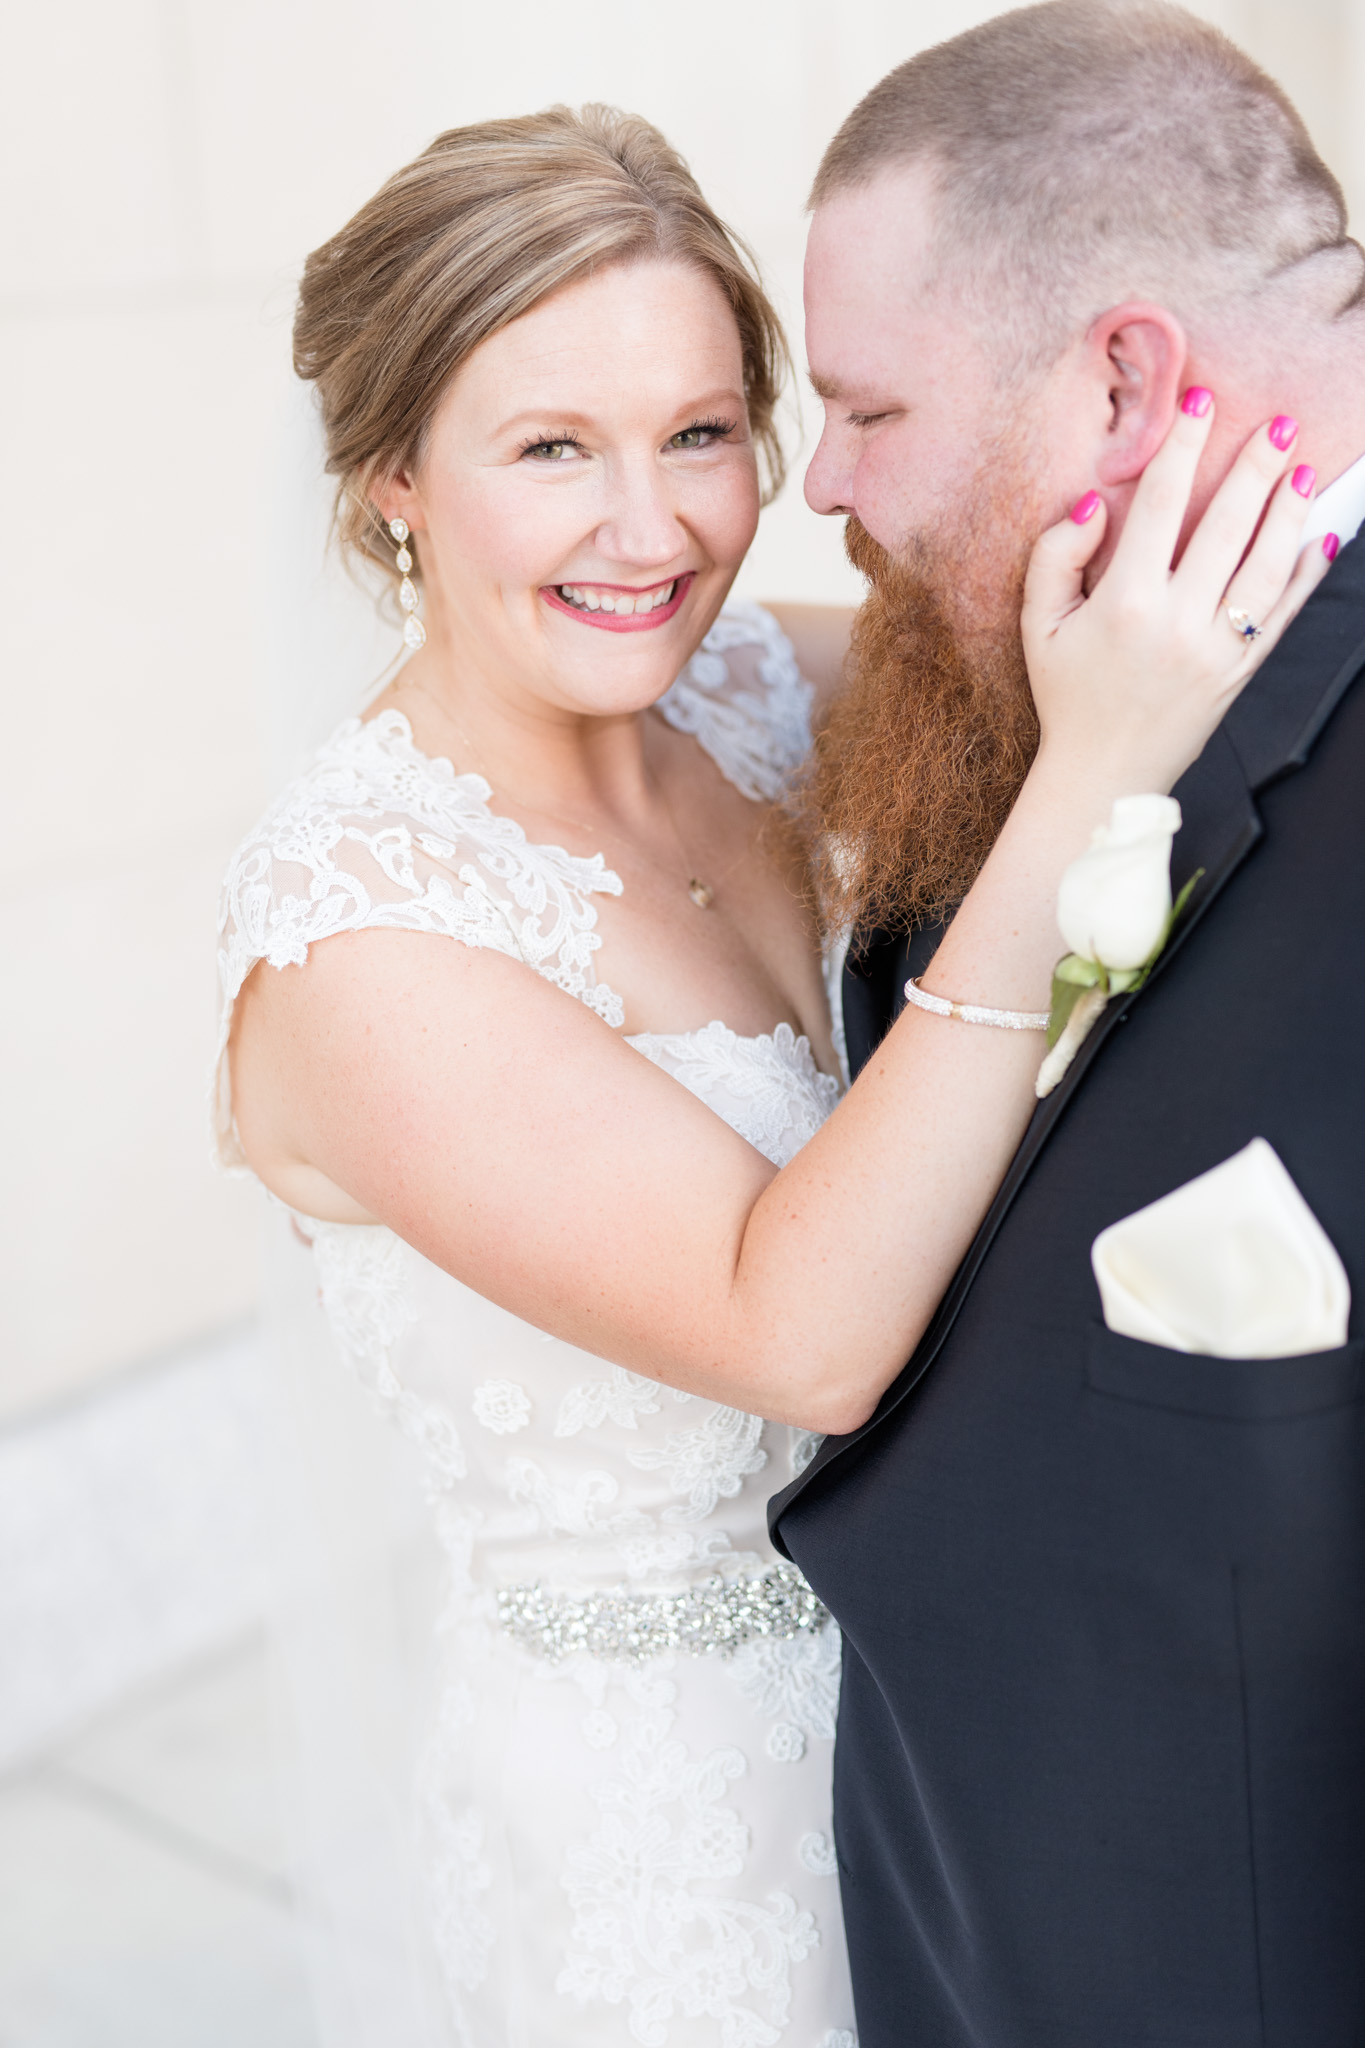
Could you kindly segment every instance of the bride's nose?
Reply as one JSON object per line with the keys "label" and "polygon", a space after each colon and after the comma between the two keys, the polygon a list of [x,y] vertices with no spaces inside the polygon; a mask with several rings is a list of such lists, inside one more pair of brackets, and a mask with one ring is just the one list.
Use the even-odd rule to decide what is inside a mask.
{"label": "bride's nose", "polygon": [[611,560],[643,567],[662,567],[675,560],[687,548],[688,536],[671,497],[667,479],[652,468],[634,469],[614,479],[605,517],[597,530],[596,545]]}

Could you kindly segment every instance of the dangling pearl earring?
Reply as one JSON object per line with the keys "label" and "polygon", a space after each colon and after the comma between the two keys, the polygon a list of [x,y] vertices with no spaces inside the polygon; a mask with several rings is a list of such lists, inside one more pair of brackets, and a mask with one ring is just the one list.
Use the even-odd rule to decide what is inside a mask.
{"label": "dangling pearl earring", "polygon": [[425,627],[417,615],[419,595],[409,575],[414,565],[413,557],[406,544],[411,532],[407,522],[400,518],[389,521],[389,531],[397,546],[395,565],[402,577],[399,593],[399,601],[404,613],[403,638],[407,646],[414,651],[424,646],[427,637]]}

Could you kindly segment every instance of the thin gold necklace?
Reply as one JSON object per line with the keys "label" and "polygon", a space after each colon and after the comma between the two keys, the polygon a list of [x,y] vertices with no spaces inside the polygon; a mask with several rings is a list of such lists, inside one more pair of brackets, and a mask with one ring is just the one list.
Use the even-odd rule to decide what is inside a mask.
{"label": "thin gold necklace", "polygon": [[[715,902],[717,888],[697,875],[688,873],[691,863],[666,788],[656,775],[649,778],[654,782],[681,859],[679,872],[687,876],[685,887],[690,900],[698,909],[709,910]],[[478,770],[491,789],[493,782],[478,751],[448,709],[420,679],[409,679],[406,686],[420,691],[441,715],[472,758]],[[601,838],[601,831],[565,813],[542,808],[543,815],[571,825],[589,841]],[[722,885],[748,853],[746,847],[717,880]],[[504,783],[506,794],[524,810],[535,810]],[[405,680],[401,675],[396,681],[401,685]]]}
{"label": "thin gold necklace", "polygon": [[[681,858],[681,872],[686,873],[691,865],[686,845],[678,825],[666,787],[656,775],[654,780],[674,840]],[[715,900],[715,887],[696,874],[691,874],[686,882],[687,894],[695,906],[703,910],[711,909]],[[719,879],[723,884],[744,856],[740,854]]]}

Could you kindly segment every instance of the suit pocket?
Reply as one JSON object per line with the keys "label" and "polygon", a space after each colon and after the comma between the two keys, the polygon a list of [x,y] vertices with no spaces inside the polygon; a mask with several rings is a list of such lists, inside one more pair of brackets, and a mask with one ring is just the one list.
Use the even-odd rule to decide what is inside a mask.
{"label": "suit pocket", "polygon": [[1089,1328],[1085,1358],[1085,1384],[1094,1393],[1129,1404],[1197,1416],[1252,1423],[1277,1421],[1321,1413],[1358,1402],[1365,1387],[1365,1339],[1356,1339],[1337,1349],[1298,1356],[1242,1360],[1181,1353],[1121,1335],[1096,1322]]}

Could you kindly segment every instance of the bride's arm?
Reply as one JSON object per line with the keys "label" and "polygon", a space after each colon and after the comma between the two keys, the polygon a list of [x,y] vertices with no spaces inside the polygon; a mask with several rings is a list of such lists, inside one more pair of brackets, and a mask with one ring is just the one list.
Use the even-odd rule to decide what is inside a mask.
{"label": "bride's arm", "polygon": [[[319,1172],[443,1268],[535,1324],[642,1373],[771,1417],[843,1433],[864,1420],[919,1338],[993,1196],[1032,1111],[1042,1037],[946,1022],[909,1007],[828,1123],[780,1174],[698,1101],[574,1002],[515,962],[431,936],[369,930],[315,945],[304,968],[250,977],[233,1059],[239,1128],[247,1156],[268,1185],[297,1202],[298,1172]],[[1039,543],[1026,609],[1026,635],[1044,735],[1038,759],[1000,839],[925,979],[932,990],[992,1005],[1044,1009],[1058,943],[1053,916],[1059,873],[1118,794],[1168,788],[1199,751],[1250,667],[1220,613],[1226,585],[1283,459],[1258,433],[1171,576],[1167,571],[1207,425],[1181,417],[1137,497],[1113,564],[1092,599],[1080,598],[1081,571],[1100,534],[1063,523]],[[1232,598],[1267,622],[1266,647],[1317,573],[1301,568],[1279,606],[1305,508],[1287,487],[1277,493]]]}

